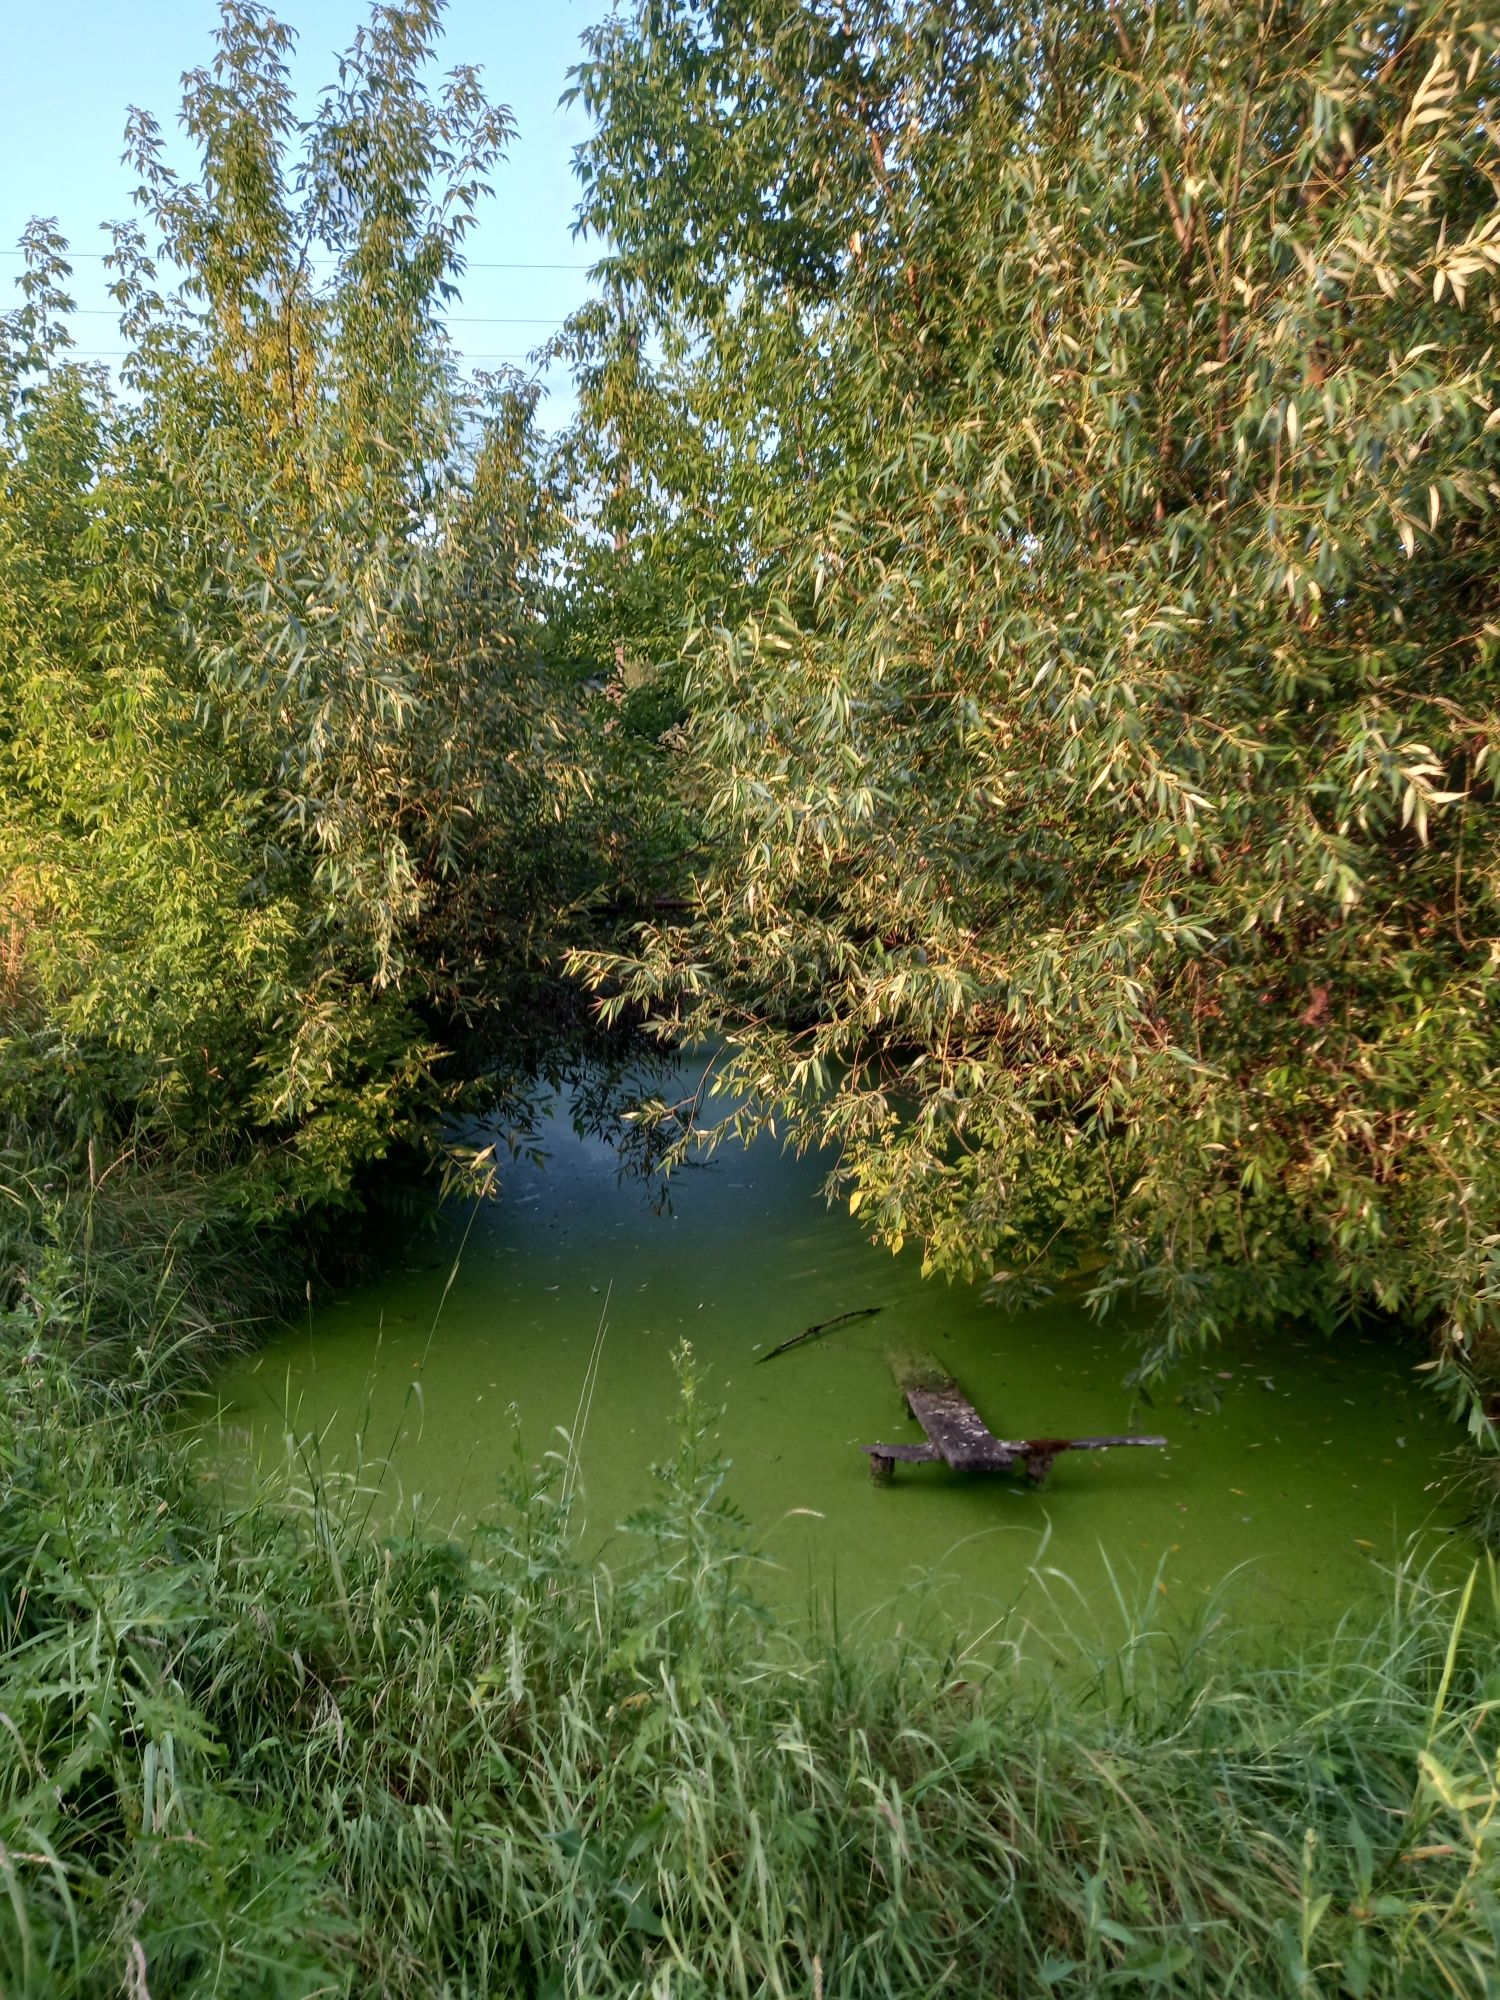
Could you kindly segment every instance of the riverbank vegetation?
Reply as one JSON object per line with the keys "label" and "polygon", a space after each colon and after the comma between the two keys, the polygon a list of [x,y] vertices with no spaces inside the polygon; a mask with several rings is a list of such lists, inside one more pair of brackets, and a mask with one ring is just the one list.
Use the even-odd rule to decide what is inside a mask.
{"label": "riverbank vegetation", "polygon": [[[919,1238],[933,1268],[1028,1298],[1089,1264],[1100,1303],[1127,1292],[1158,1299],[1166,1356],[1262,1315],[1379,1312],[1425,1326],[1455,1377],[1496,1337],[1497,826],[1495,282],[1500,261],[1491,124],[1500,48],[1493,13],[1338,5],[749,7],[704,1],[616,13],[593,32],[579,85],[599,127],[585,166],[584,215],[612,240],[601,354],[654,354],[653,380],[603,371],[596,416],[614,448],[644,567],[661,558],[694,587],[680,659],[691,711],[679,778],[705,829],[690,909],[587,965],[605,992],[658,1009],[674,1031],[726,1039],[730,1074],[770,1117],[829,1144],[859,1221],[893,1244]],[[732,582],[681,553],[706,518],[736,554]]]}
{"label": "riverbank vegetation", "polygon": [[763,1612],[687,1367],[682,1451],[614,1573],[581,1564],[550,1472],[460,1548],[411,1525],[377,1536],[357,1484],[305,1465],[274,1495],[225,1498],[181,1428],[180,1393],[298,1292],[399,1152],[483,1180],[448,1144],[454,1113],[483,1106],[520,1134],[528,1075],[560,1063],[594,992],[604,1020],[717,1039],[757,1121],[824,1145],[861,1226],[1022,1299],[1084,1272],[1100,1306],[1129,1290],[1160,1305],[1158,1364],[1257,1315],[1379,1313],[1424,1349],[1485,1447],[1500,1299],[1496,1105],[1496,183],[1490,143],[1500,23],[1421,6],[821,5],[641,0],[591,32],[577,80],[597,128],[581,162],[584,220],[605,237],[598,299],[568,331],[580,420],[549,441],[524,379],[461,375],[441,323],[510,124],[469,69],[431,86],[437,0],[377,7],[310,121],[288,95],[286,31],[262,7],[227,0],[214,64],[185,80],[197,178],[180,178],[144,113],[128,129],[141,207],[110,239],[127,359],[117,378],[68,357],[66,244],[34,225],[18,307],[0,317],[0,1368],[0,1981],[6,1993],[815,1994],[1457,1995],[1500,1983],[1493,1583],[1397,1577],[1385,1620],[1252,1670],[1227,1635],[1155,1632],[1047,1684],[981,1659],[784,1629]]}
{"label": "riverbank vegetation", "polygon": [[518,1051],[565,1002],[557,960],[592,896],[623,887],[602,741],[588,738],[578,673],[548,650],[544,569],[557,529],[527,384],[516,378],[461,379],[441,325],[479,202],[509,136],[508,116],[460,69],[432,94],[426,76],[439,9],[377,10],[310,125],[298,126],[285,75],[290,33],[258,7],[226,7],[214,66],[188,76],[181,119],[202,153],[196,181],[171,170],[152,118],[133,113],[127,143],[141,182],[139,220],[115,228],[108,260],[129,352],[119,375],[69,359],[66,247],[44,222],[28,232],[21,304],[0,322],[0,656],[5,1140],[23,1199],[89,1197],[89,1213],[154,1213],[174,1254],[282,1240],[356,1204],[361,1173],[402,1147],[428,1143],[476,1070],[515,1076]]}
{"label": "riverbank vegetation", "polygon": [[1398,1574],[1385,1617],[1341,1630],[1305,1658],[1247,1669],[1231,1632],[1154,1630],[1149,1610],[1123,1650],[1039,1676],[978,1653],[797,1634],[764,1614],[689,1367],[677,1451],[612,1574],[580,1562],[567,1528],[565,1463],[533,1479],[520,1459],[509,1501],[467,1548],[399,1529],[376,1541],[359,1486],[294,1468],[290,1492],[222,1507],[192,1457],[127,1402],[36,1351],[10,1363],[0,1437],[7,1492],[0,1560],[6,1630],[0,1751],[0,1977],[8,1994],[480,1995],[873,1996],[961,1993],[1428,1996],[1488,1992],[1500,1975],[1493,1725],[1498,1588],[1489,1572],[1461,1592]]}

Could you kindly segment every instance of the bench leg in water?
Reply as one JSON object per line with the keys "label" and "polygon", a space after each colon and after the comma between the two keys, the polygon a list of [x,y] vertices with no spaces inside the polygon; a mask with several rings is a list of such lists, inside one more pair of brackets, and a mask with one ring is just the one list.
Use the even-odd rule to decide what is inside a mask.
{"label": "bench leg in water", "polygon": [[920,1445],[910,1444],[880,1444],[861,1447],[869,1457],[872,1482],[879,1486],[889,1485],[893,1478],[895,1464],[898,1460],[909,1463],[931,1463],[940,1459],[941,1453],[929,1443]]}

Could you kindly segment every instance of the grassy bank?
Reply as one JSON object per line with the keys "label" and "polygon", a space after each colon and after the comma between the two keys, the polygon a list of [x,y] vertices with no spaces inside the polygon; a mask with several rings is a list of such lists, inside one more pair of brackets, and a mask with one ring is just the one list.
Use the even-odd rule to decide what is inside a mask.
{"label": "grassy bank", "polygon": [[581,1563],[567,1526],[568,1465],[517,1471],[504,1506],[465,1548],[413,1531],[376,1540],[359,1487],[334,1477],[231,1506],[153,1410],[151,1348],[138,1342],[134,1375],[87,1368],[77,1343],[16,1311],[7,1333],[0,1530],[0,1988],[7,1996],[120,1994],[620,1996],[1028,1994],[1469,1995],[1500,1980],[1500,1789],[1494,1759],[1500,1589],[1490,1568],[1459,1593],[1412,1574],[1395,1578],[1384,1617],[1272,1670],[1238,1667],[1232,1635],[1150,1633],[1051,1687],[921,1649],[876,1653],[783,1630],[753,1601],[754,1566],[707,1443],[699,1387],[685,1375],[679,1450],[613,1573]]}

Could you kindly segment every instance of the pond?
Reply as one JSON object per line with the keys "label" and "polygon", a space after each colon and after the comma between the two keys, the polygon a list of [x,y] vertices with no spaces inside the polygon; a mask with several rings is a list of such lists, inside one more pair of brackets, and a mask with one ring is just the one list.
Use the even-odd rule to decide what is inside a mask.
{"label": "pond", "polygon": [[[1006,1318],[974,1290],[923,1279],[910,1249],[892,1259],[819,1194],[824,1167],[765,1139],[674,1175],[665,1212],[601,1138],[576,1135],[560,1101],[545,1130],[546,1162],[509,1167],[499,1194],[416,1238],[388,1271],[310,1312],[307,1324],[232,1367],[219,1385],[225,1434],[265,1463],[280,1458],[288,1436],[317,1441],[323,1462],[386,1461],[380,1510],[419,1502],[441,1526],[463,1525],[492,1502],[519,1423],[532,1459],[578,1435],[585,1545],[612,1557],[620,1521],[650,1495],[650,1468],[672,1450],[673,1350],[686,1338],[707,1368],[730,1489],[770,1562],[762,1587],[794,1611],[811,1605],[882,1624],[950,1623],[970,1632],[1117,1633],[1126,1603],[1187,1615],[1224,1587],[1235,1618],[1267,1636],[1325,1626],[1367,1592],[1389,1588],[1385,1569],[1415,1537],[1427,1549],[1452,1532],[1439,1500],[1440,1458],[1458,1441],[1417,1371],[1418,1351],[1348,1332],[1327,1339],[1291,1326],[1215,1351],[1204,1367],[1216,1410],[1160,1392],[1148,1409],[1124,1385],[1143,1326],[1066,1303]],[[1044,1491],[928,1465],[900,1466],[890,1488],[874,1488],[860,1444],[921,1438],[900,1407],[885,1355],[892,1346],[931,1350],[1001,1436],[1162,1431],[1169,1448],[1061,1456]],[[811,1324],[874,1305],[881,1308],[763,1365],[756,1357]]]}

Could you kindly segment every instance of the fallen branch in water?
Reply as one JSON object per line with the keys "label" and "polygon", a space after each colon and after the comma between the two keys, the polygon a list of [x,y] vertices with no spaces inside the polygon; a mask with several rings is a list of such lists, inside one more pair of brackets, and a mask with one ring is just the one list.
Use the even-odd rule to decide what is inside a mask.
{"label": "fallen branch in water", "polygon": [[836,1327],[851,1321],[872,1317],[884,1308],[879,1305],[848,1311],[823,1322],[810,1326],[800,1333],[784,1341],[765,1354],[758,1357],[757,1365],[784,1353]]}

